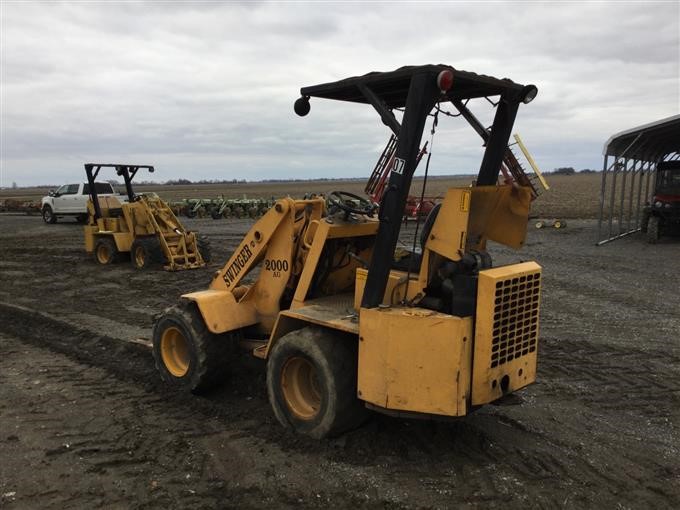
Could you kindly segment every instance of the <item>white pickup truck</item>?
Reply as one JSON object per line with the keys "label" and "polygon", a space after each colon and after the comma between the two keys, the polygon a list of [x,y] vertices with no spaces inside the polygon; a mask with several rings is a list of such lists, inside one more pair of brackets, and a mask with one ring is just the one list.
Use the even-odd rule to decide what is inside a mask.
{"label": "white pickup truck", "polygon": [[[43,220],[47,223],[53,224],[57,222],[57,218],[66,216],[75,217],[79,222],[84,223],[87,219],[87,203],[90,197],[89,185],[85,183],[79,184],[66,184],[60,187],[56,190],[50,191],[47,196],[42,198],[41,203],[41,209]],[[112,185],[106,182],[95,182],[96,190],[99,196],[114,196],[121,198]]]}

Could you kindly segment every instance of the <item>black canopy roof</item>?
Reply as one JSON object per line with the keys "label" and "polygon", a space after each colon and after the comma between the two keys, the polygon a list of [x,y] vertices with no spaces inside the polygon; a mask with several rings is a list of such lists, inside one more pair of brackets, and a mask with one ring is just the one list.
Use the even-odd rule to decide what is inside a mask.
{"label": "black canopy roof", "polygon": [[666,155],[676,152],[680,152],[680,115],[675,115],[654,122],[620,132],[611,136],[605,144],[603,152],[605,156],[612,156],[649,161],[657,161]]}
{"label": "black canopy roof", "polygon": [[359,88],[364,85],[371,89],[389,108],[397,108],[405,106],[412,75],[429,72],[434,80],[442,70],[449,69],[454,73],[453,86],[446,96],[442,97],[441,101],[455,99],[463,100],[473,98],[495,96],[507,91],[518,94],[524,87],[508,79],[500,79],[493,77],[455,69],[451,66],[441,64],[437,65],[406,66],[390,72],[372,72],[362,76],[352,77],[338,81],[301,88],[301,95],[306,96],[362,103],[370,103]]}

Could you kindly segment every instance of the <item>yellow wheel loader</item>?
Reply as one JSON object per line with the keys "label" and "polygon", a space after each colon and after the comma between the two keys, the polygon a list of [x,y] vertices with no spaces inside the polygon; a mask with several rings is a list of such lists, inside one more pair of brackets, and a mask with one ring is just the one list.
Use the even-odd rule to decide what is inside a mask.
{"label": "yellow wheel loader", "polygon": [[[376,73],[301,89],[302,96],[295,104],[296,114],[307,115],[311,97],[371,104],[399,139],[386,189],[377,212],[374,203],[346,192],[333,192],[325,199],[281,199],[252,227],[224,267],[216,273],[208,289],[183,295],[180,303],[166,310],[153,324],[153,355],[162,379],[180,390],[201,391],[218,381],[227,372],[236,346],[244,347],[266,362],[267,393],[274,413],[283,426],[316,438],[338,434],[360,424],[369,409],[388,414],[419,417],[461,417],[535,381],[538,343],[541,267],[533,261],[494,268],[486,248],[489,240],[519,249],[525,238],[532,190],[519,185],[497,185],[498,176],[519,103],[529,103],[537,93],[536,87],[462,71],[443,65],[426,65]],[[434,208],[421,228],[420,245],[396,262],[394,255],[423,131],[428,116],[445,102],[454,105],[474,127],[479,123],[467,107],[468,99],[497,97],[494,124],[486,135],[485,153],[474,187],[449,189],[441,205]],[[248,284],[245,276],[258,267],[258,276]],[[400,121],[392,114],[396,108],[404,112]]]}
{"label": "yellow wheel loader", "polygon": [[[153,193],[135,194],[132,187],[132,181],[138,170],[144,168],[154,172],[153,166],[127,165],[93,164],[87,163],[85,168],[90,190],[90,199],[88,203],[88,222],[84,228],[86,253],[93,255],[96,262],[103,265],[107,265],[117,261],[125,254],[130,254],[130,259],[134,267],[138,269],[162,265],[166,270],[175,270],[199,268],[204,267],[210,260],[210,245],[208,239],[185,229],[166,202]],[[103,167],[113,167],[117,175],[123,178],[126,189],[126,198],[123,202],[114,196],[99,196],[94,182]]]}

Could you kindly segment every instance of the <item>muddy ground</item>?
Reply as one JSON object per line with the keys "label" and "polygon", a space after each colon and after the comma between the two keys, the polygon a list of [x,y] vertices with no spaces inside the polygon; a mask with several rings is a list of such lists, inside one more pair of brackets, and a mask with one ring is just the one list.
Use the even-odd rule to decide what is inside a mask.
{"label": "muddy ground", "polygon": [[173,394],[160,384],[148,348],[129,340],[149,338],[152,316],[174,302],[182,292],[201,289],[248,228],[248,220],[186,220],[188,225],[209,235],[216,255],[209,269],[173,273],[136,271],[127,263],[101,268],[83,254],[81,229],[76,223],[43,224],[39,217],[0,215],[0,508],[91,508],[316,507],[677,508],[680,502],[680,311],[677,298],[680,285],[680,238],[649,246],[637,234],[597,249],[594,221],[570,221],[567,230],[531,230],[527,247],[519,254],[494,248],[496,263],[535,258],[545,267],[538,383],[523,391],[517,405],[487,407],[462,420],[447,423],[397,419],[375,414],[364,427],[333,440],[319,442],[289,434],[276,423],[266,398],[262,362],[244,356],[225,386],[204,397]]}

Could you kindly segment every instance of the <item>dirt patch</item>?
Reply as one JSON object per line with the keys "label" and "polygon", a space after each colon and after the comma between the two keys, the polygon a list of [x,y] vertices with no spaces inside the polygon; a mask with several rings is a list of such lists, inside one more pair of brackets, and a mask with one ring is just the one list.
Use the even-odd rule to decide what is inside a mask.
{"label": "dirt patch", "polygon": [[153,315],[175,302],[182,292],[204,288],[251,223],[244,220],[191,220],[186,223],[211,237],[216,260],[208,269],[173,273],[137,271],[124,263],[102,269],[84,255],[81,229],[74,222],[46,226],[36,217],[0,215],[0,377],[0,507],[212,507],[216,506],[425,507],[474,506],[497,507],[676,507],[680,497],[679,424],[680,412],[680,312],[674,302],[680,282],[680,241],[671,238],[652,248],[635,235],[596,249],[594,221],[574,221],[564,230],[532,230],[526,248],[518,254],[496,247],[491,251],[498,263],[534,258],[545,267],[538,383],[523,391],[518,405],[484,408],[465,419],[447,423],[395,419],[375,414],[365,426],[335,440],[318,442],[289,434],[275,422],[267,401],[261,361],[245,357],[235,360],[226,384],[204,398],[171,393],[159,382],[148,348],[125,340],[148,336]]}

